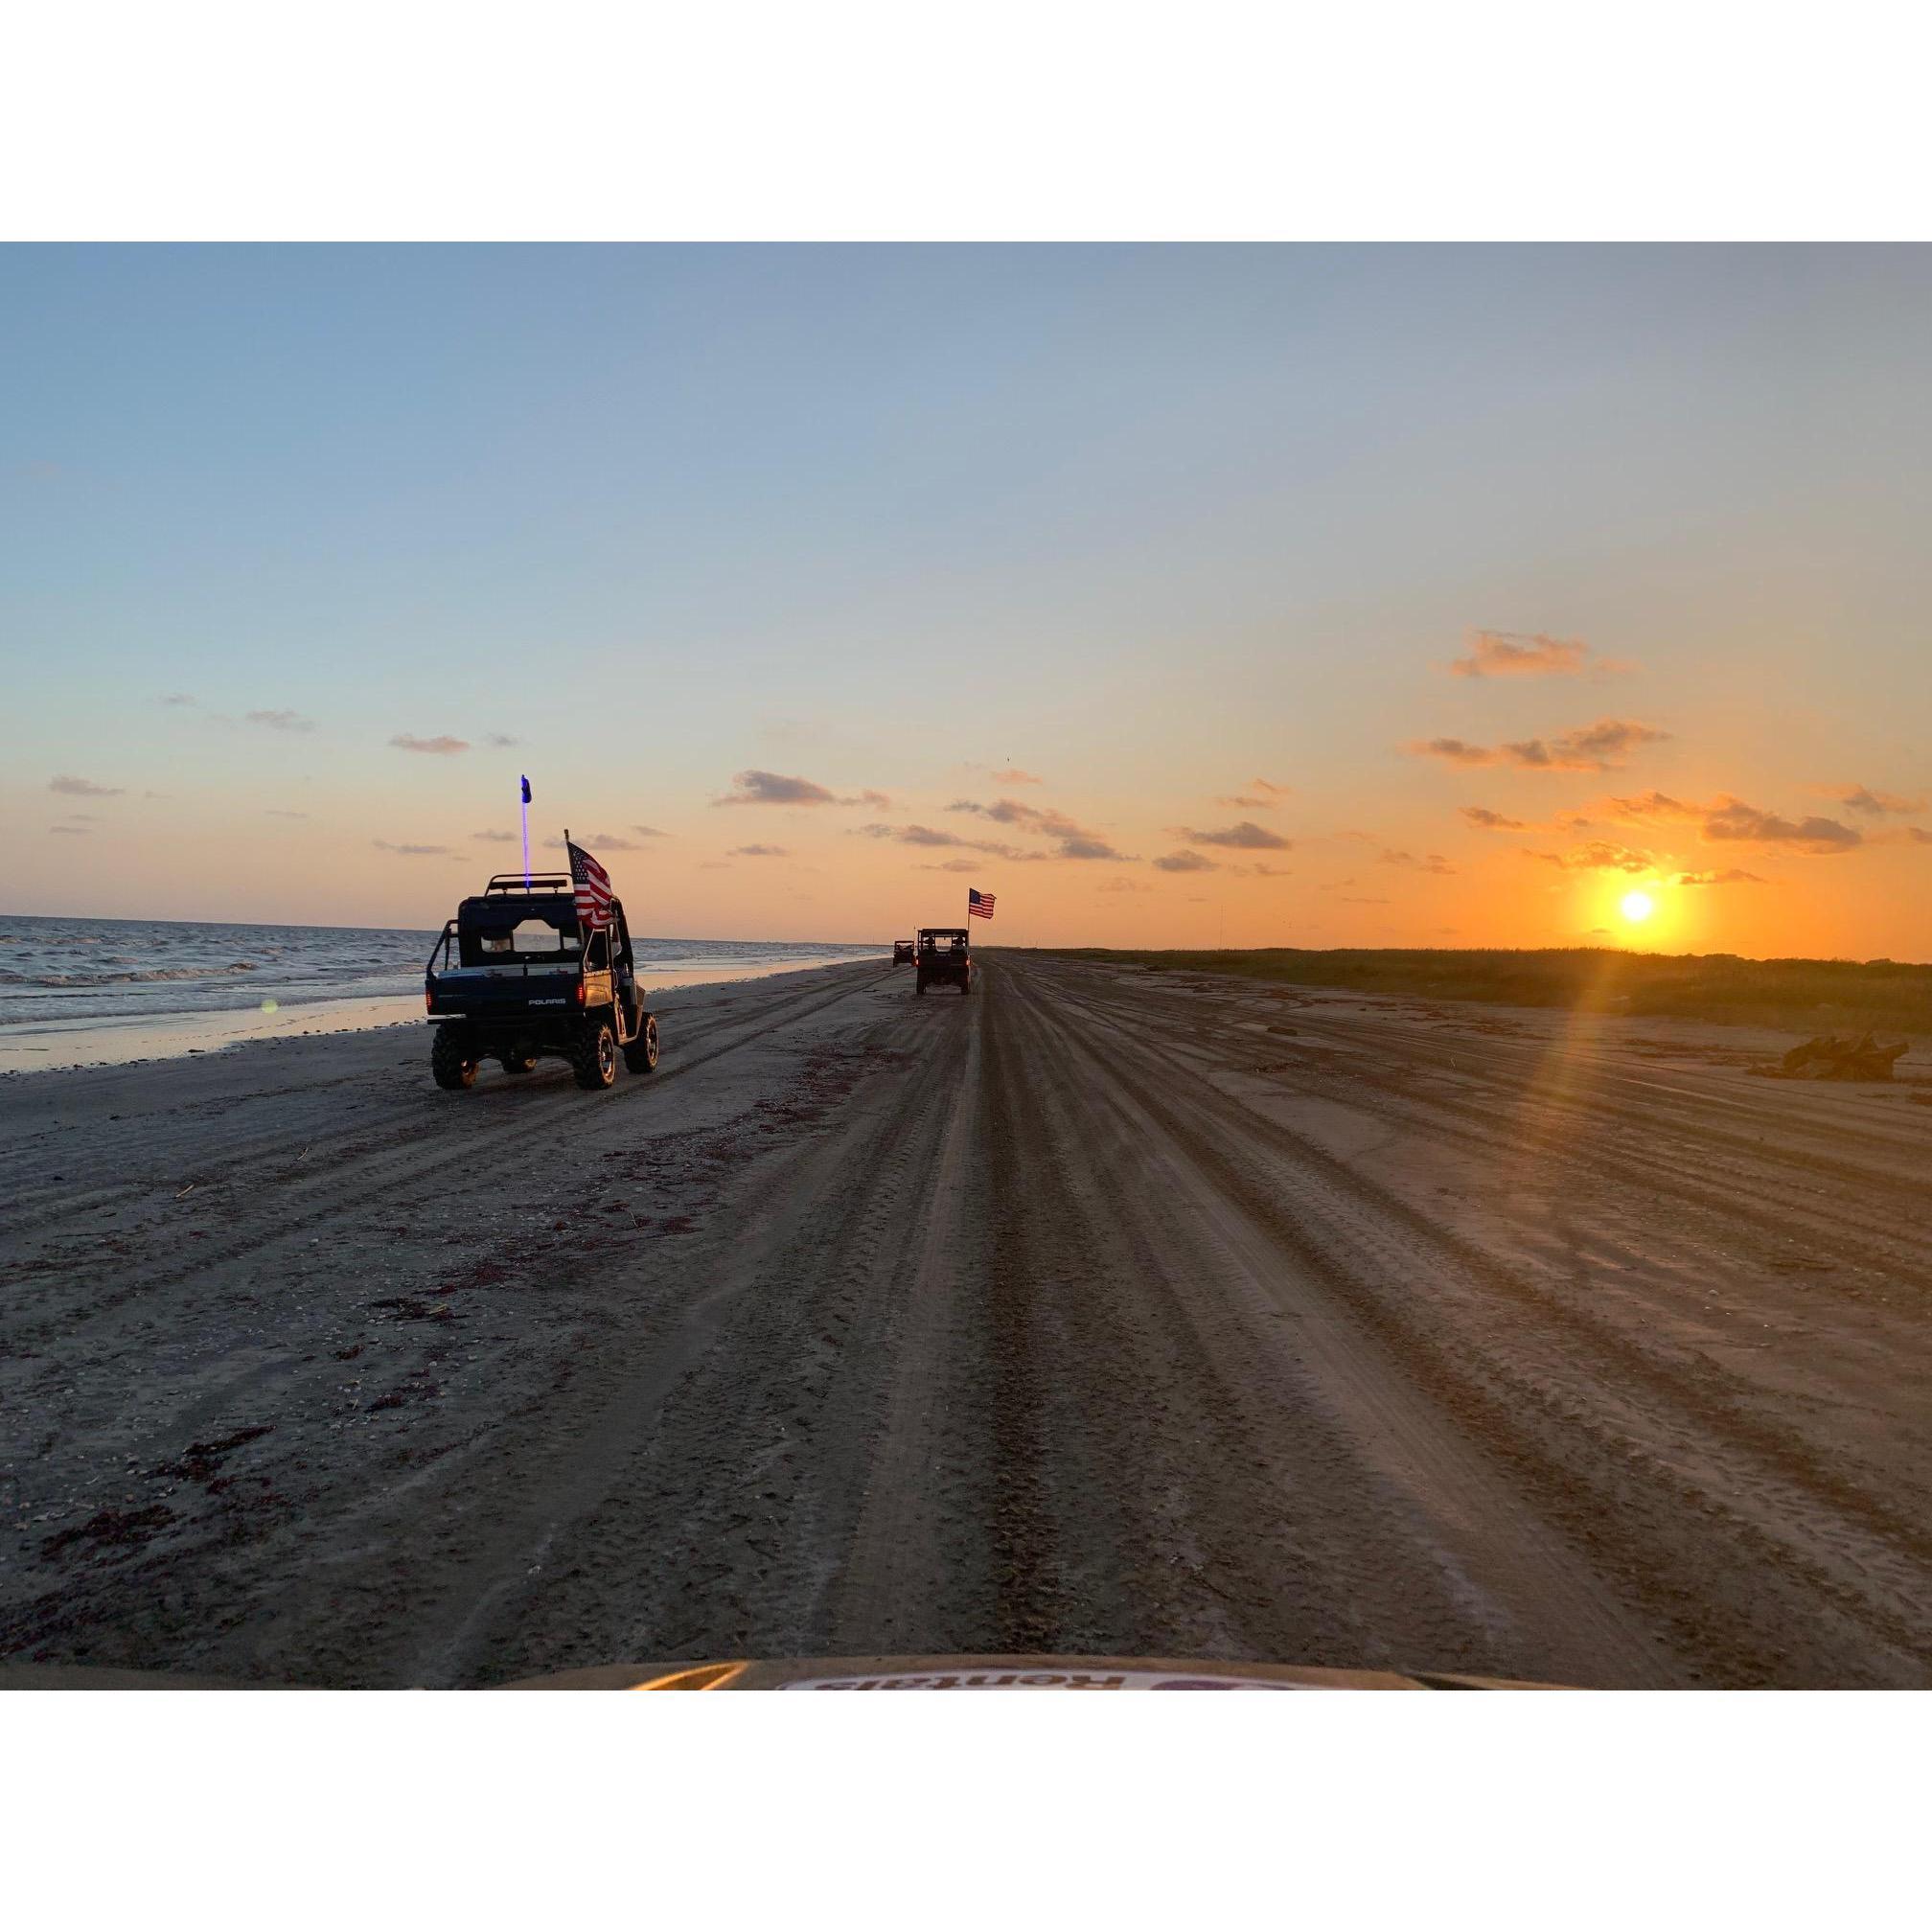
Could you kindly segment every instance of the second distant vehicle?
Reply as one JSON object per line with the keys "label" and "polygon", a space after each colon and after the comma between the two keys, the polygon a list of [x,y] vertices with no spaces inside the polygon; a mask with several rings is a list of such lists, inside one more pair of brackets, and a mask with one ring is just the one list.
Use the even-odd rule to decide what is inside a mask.
{"label": "second distant vehicle", "polygon": [[972,964],[969,933],[963,929],[920,929],[916,940],[915,992],[922,995],[930,985],[955,985],[962,995],[971,993]]}
{"label": "second distant vehicle", "polygon": [[893,952],[893,961],[895,965],[915,963],[916,952],[915,940],[910,939],[894,941]]}

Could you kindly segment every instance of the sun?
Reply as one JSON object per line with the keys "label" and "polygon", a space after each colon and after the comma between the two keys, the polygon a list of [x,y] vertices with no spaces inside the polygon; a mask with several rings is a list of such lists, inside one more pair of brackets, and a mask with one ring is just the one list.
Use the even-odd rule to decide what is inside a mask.
{"label": "sun", "polygon": [[1621,911],[1625,919],[1635,924],[1648,920],[1655,908],[1655,902],[1649,893],[1639,890],[1634,890],[1625,894],[1621,902]]}

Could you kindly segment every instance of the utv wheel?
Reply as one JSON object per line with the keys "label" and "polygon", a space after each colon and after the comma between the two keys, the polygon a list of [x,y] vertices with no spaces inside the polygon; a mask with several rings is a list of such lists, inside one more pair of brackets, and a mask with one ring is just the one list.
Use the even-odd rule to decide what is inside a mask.
{"label": "utv wheel", "polygon": [[610,1088],[614,1083],[618,1053],[614,1035],[609,1023],[598,1023],[584,1029],[573,1046],[571,1062],[576,1082],[580,1088],[594,1092]]}
{"label": "utv wheel", "polygon": [[464,1045],[448,1026],[438,1026],[432,1043],[431,1063],[433,1076],[438,1087],[448,1091],[459,1091],[471,1088],[474,1081],[477,1065],[475,1058],[465,1056]]}
{"label": "utv wheel", "polygon": [[511,1074],[523,1074],[532,1071],[537,1064],[535,1055],[506,1055],[501,1057],[500,1064],[505,1072]]}
{"label": "utv wheel", "polygon": [[623,1048],[623,1056],[627,1070],[632,1073],[644,1074],[655,1070],[658,1058],[658,1029],[655,1015],[646,1015],[639,1035]]}

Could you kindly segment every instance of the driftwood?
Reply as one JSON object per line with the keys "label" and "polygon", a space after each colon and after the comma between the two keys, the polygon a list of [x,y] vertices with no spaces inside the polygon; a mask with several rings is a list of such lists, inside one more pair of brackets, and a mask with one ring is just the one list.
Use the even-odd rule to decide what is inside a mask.
{"label": "driftwood", "polygon": [[1870,1032],[1855,1040],[1821,1035],[1788,1050],[1782,1057],[1779,1070],[1783,1077],[1851,1081],[1880,1081],[1893,1079],[1894,1063],[1907,1051],[1907,1043],[1880,1046]]}

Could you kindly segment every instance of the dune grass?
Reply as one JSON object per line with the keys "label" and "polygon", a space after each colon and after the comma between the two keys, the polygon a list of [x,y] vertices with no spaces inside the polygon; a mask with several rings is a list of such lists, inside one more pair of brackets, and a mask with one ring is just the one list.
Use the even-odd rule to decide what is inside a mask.
{"label": "dune grass", "polygon": [[1197,951],[1040,949],[1064,957],[1226,975],[1294,985],[1405,996],[1628,1013],[1821,1032],[1851,1029],[1932,1034],[1932,966],[1889,960],[1751,959],[1730,954],[1671,955],[1586,948],[1526,951],[1403,949]]}

